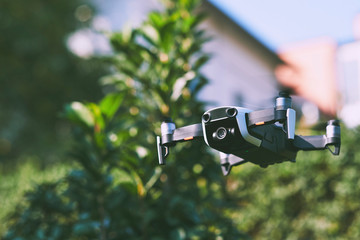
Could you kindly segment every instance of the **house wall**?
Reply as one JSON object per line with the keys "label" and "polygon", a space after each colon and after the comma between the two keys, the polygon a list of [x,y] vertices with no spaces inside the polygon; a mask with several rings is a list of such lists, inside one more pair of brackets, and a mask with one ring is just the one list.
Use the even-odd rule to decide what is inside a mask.
{"label": "house wall", "polygon": [[208,15],[202,26],[207,30],[208,34],[214,38],[204,46],[204,50],[214,56],[203,69],[204,74],[209,78],[210,84],[206,87],[200,95],[201,98],[210,102],[214,102],[214,105],[234,105],[241,106],[252,109],[258,109],[264,107],[272,107],[274,97],[278,95],[278,85],[274,75],[274,68],[278,63],[269,54],[268,50],[264,50],[261,46],[252,39],[241,29],[233,22],[212,6],[207,3],[202,8]]}
{"label": "house wall", "polygon": [[348,127],[357,127],[360,123],[360,41],[350,43],[339,46],[336,56],[336,61],[338,69],[337,75],[338,83],[338,87],[341,94],[341,107],[339,110],[339,114],[342,119]]}
{"label": "house wall", "polygon": [[[229,19],[222,13],[209,3],[205,1],[201,9],[207,13],[208,17],[201,26],[206,29],[209,35],[213,37],[213,40],[204,45],[204,51],[212,54],[212,59],[203,67],[203,73],[209,78],[209,83],[200,94],[200,99],[210,102],[209,107],[224,105],[234,105],[241,106],[252,109],[258,109],[264,107],[272,107],[274,98],[278,93],[278,85],[273,72],[277,63],[271,53],[252,38],[242,29]],[[118,30],[127,23],[131,23],[132,26],[136,26],[142,22],[146,17],[147,12],[153,9],[162,8],[157,0],[136,0],[138,1],[126,0],[122,1],[110,0],[105,1],[97,0],[100,9],[99,14],[107,17],[112,24],[113,29]]]}
{"label": "house wall", "polygon": [[360,125],[360,13],[355,17],[353,25],[354,37],[355,41],[341,45],[338,48],[336,56],[337,70],[337,74],[338,86],[341,96],[341,107],[338,113],[344,122],[348,127],[356,127]]}

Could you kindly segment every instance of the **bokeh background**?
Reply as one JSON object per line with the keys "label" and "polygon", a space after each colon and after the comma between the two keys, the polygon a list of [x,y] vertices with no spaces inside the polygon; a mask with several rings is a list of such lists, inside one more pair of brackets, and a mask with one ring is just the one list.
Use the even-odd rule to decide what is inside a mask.
{"label": "bokeh background", "polygon": [[[36,0],[25,3],[15,0],[3,0],[0,4],[0,122],[0,234],[5,239],[303,239],[356,239],[360,237],[359,171],[360,167],[359,151],[360,97],[360,19],[360,3],[349,0],[338,3],[327,1],[291,3],[279,0],[270,2],[170,0],[103,1],[51,1]],[[300,152],[295,163],[283,163],[263,169],[250,164],[236,167],[230,176],[222,176],[216,155],[199,142],[176,147],[165,168],[158,167],[155,140],[163,116],[171,116],[179,126],[198,122],[202,113],[211,107],[222,105],[238,105],[255,110],[273,106],[274,98],[281,89],[292,93],[294,107],[297,111],[297,134],[321,134],[327,119],[338,118],[342,120],[342,149],[339,157],[334,157],[328,152]]]}

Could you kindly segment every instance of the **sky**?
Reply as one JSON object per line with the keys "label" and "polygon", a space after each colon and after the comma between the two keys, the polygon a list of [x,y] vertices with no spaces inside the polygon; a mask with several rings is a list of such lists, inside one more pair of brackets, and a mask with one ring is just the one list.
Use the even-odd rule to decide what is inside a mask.
{"label": "sky", "polygon": [[360,0],[284,0],[208,0],[211,2],[271,50],[275,51],[284,46],[293,43],[319,37],[330,37],[340,44],[353,40],[353,21],[356,15],[360,13]]}

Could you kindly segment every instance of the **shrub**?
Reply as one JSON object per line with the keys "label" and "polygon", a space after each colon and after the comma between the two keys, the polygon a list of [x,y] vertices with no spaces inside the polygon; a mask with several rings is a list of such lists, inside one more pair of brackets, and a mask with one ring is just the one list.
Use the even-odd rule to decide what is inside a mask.
{"label": "shrub", "polygon": [[201,102],[196,99],[197,94],[206,83],[206,79],[199,71],[210,57],[201,50],[202,44],[208,40],[203,30],[197,30],[203,16],[194,12],[198,2],[191,0],[181,1],[167,1],[165,11],[150,13],[148,19],[141,27],[112,35],[110,40],[115,54],[105,60],[113,66],[113,74],[102,79],[106,95],[99,103],[88,103],[74,102],[66,106],[64,114],[74,125],[74,148],[71,155],[79,166],[60,181],[41,184],[34,190],[27,193],[25,203],[10,219],[12,225],[4,239],[213,239],[220,237],[227,239],[238,239],[242,237],[228,218],[223,215],[223,210],[232,207],[225,201],[226,193],[220,167],[202,143],[185,144],[174,149],[177,160],[170,158],[165,168],[158,167],[154,130],[159,135],[160,122],[164,116],[172,116],[179,126],[200,121],[199,117],[204,110]]}
{"label": "shrub", "polygon": [[299,152],[296,163],[284,163],[268,167],[267,169],[262,169],[256,166],[245,166],[234,169],[238,172],[232,175],[229,183],[234,203],[238,204],[239,211],[232,213],[232,218],[237,222],[239,229],[258,239],[359,239],[360,219],[357,214],[360,208],[359,197],[359,180],[360,162],[358,146],[360,139],[359,129],[350,131],[342,126],[342,143],[340,156],[332,156],[328,151],[310,152]]}

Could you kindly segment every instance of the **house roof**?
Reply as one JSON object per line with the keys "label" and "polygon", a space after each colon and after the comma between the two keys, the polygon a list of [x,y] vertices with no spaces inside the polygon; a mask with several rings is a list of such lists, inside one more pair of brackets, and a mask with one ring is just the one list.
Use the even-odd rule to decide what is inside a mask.
{"label": "house roof", "polygon": [[207,0],[203,2],[202,8],[210,15],[214,15],[221,16],[227,25],[235,29],[236,34],[241,35],[242,39],[248,40],[243,42],[248,47],[254,50],[254,53],[259,54],[268,61],[275,65],[282,64],[286,64],[277,54],[277,53],[273,51],[265,45],[258,39],[247,31],[243,26],[236,22],[216,6],[209,1]]}

